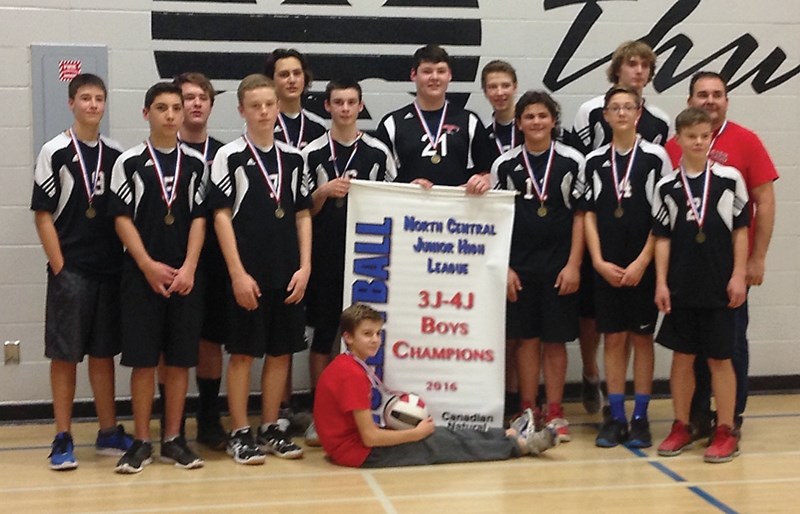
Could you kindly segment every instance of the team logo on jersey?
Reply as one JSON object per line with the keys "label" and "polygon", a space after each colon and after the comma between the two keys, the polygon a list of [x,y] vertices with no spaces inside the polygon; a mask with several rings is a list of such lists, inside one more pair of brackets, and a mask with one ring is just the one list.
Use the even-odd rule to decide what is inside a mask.
{"label": "team logo on jersey", "polygon": [[709,153],[709,158],[713,160],[722,164],[726,164],[728,160],[728,153],[720,150],[712,149]]}
{"label": "team logo on jersey", "polygon": [[[482,29],[477,0],[323,0],[253,0],[233,3],[218,1],[156,3],[150,19],[155,60],[160,78],[169,79],[186,70],[200,71],[210,77],[218,88],[233,90],[245,75],[264,71],[265,54],[275,48],[296,48],[307,56],[315,79],[309,96],[304,103],[306,109],[328,118],[322,104],[324,85],[333,78],[347,77],[370,82],[365,87],[370,93],[362,118],[371,119],[374,125],[386,113],[407,102],[415,87],[409,80],[411,64],[410,49],[433,43],[442,45],[449,51],[453,80],[447,99],[463,108],[471,95],[463,90],[474,90],[479,71],[479,56],[474,53],[482,44]],[[404,93],[398,84],[407,86]]]}
{"label": "team logo on jersey", "polygon": [[442,129],[445,133],[449,135],[457,133],[460,131],[460,126],[451,124],[442,124]]}

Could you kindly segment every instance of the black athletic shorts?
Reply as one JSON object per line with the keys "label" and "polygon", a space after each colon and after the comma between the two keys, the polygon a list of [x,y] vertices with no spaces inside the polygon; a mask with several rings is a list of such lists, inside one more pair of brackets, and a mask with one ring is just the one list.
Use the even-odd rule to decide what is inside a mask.
{"label": "black athletic shorts", "polygon": [[580,270],[580,285],[578,293],[579,299],[579,317],[582,318],[594,319],[596,317],[595,290],[595,278],[597,274],[593,267],[590,255],[586,251]]}
{"label": "black athletic shorts", "polygon": [[655,281],[653,269],[648,269],[637,287],[624,287],[616,288],[609,286],[601,276],[596,277],[598,281],[595,285],[595,298],[597,327],[598,333],[612,333],[628,331],[638,334],[649,335],[654,333],[658,312],[654,301],[655,291]]}
{"label": "black athletic shorts", "polygon": [[306,297],[306,305],[309,325],[314,327],[314,333],[310,350],[315,353],[329,355],[335,342],[339,341],[337,337],[342,309],[343,283],[341,278],[337,281],[324,281],[319,280],[308,289]]}
{"label": "black athletic shorts", "polygon": [[248,311],[235,304],[233,297],[230,298],[232,314],[231,321],[231,335],[226,345],[227,352],[231,354],[241,354],[259,358],[265,355],[274,356],[290,355],[306,349],[305,333],[305,310],[303,304],[285,304],[284,300],[288,294],[282,289],[262,289],[262,296],[258,300],[259,305],[255,311]]}
{"label": "black athletic shorts", "polygon": [[518,298],[516,302],[507,302],[506,313],[506,338],[511,339],[527,339],[538,338],[544,342],[556,342],[561,343],[573,340],[578,337],[578,293],[559,297],[557,290],[554,286],[556,274],[542,278],[528,278],[520,276],[522,283],[522,290],[518,291]]}
{"label": "black athletic shorts", "polygon": [[227,268],[220,250],[216,244],[209,243],[204,247],[198,273],[203,273],[205,284],[203,307],[203,318],[201,334],[202,338],[213,343],[225,344],[230,331],[230,310],[228,304],[228,299],[231,294],[231,286]]}
{"label": "black athletic shorts", "polygon": [[187,296],[172,294],[170,298],[166,298],[154,292],[141,271],[133,263],[127,262],[123,268],[121,288],[122,326],[122,364],[129,367],[142,368],[158,366],[160,356],[163,352],[166,365],[185,368],[196,367],[202,319],[203,299],[203,273],[196,273],[194,288]]}
{"label": "black athletic shorts", "polygon": [[64,268],[58,275],[54,275],[48,266],[45,318],[45,354],[47,358],[70,362],[81,362],[85,355],[100,358],[111,358],[120,352],[120,279],[118,275],[106,278],[96,278]]}
{"label": "black athletic shorts", "polygon": [[671,313],[666,314],[656,337],[658,343],[674,351],[687,354],[702,354],[706,357],[721,360],[732,358],[734,339],[734,310],[727,308],[673,308]]}

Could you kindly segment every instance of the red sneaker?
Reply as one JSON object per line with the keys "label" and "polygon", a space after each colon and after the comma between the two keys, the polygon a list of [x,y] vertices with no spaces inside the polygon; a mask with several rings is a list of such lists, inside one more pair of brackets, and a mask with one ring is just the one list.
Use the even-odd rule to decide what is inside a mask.
{"label": "red sneaker", "polygon": [[738,439],[730,426],[724,425],[719,425],[716,429],[712,437],[712,441],[710,445],[706,450],[704,454],[704,461],[710,463],[721,463],[730,462],[735,457],[739,455]]}
{"label": "red sneaker", "polygon": [[568,422],[564,417],[563,407],[559,404],[551,404],[548,408],[548,412],[545,421],[546,425],[551,426],[556,432],[559,443],[571,441],[571,436]]}
{"label": "red sneaker", "polygon": [[683,450],[691,445],[693,441],[690,427],[679,420],[674,420],[670,434],[667,437],[659,446],[657,451],[660,456],[670,457],[679,455]]}

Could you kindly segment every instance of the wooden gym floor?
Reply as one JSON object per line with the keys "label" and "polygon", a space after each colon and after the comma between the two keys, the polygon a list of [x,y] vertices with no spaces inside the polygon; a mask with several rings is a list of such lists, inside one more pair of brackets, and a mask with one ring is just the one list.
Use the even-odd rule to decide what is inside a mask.
{"label": "wooden gym floor", "polygon": [[[800,511],[800,445],[794,437],[800,425],[800,395],[751,396],[739,456],[732,463],[712,465],[702,462],[702,447],[697,446],[674,458],[658,458],[654,448],[638,453],[622,447],[606,450],[594,447],[596,417],[586,415],[579,404],[567,404],[565,413],[572,424],[573,440],[538,457],[496,462],[365,471],[338,467],[327,462],[321,449],[309,448],[301,461],[284,461],[270,456],[265,466],[237,466],[226,454],[202,450],[207,465],[200,470],[184,471],[156,461],[137,475],[115,475],[112,470],[117,458],[94,456],[95,423],[79,423],[73,429],[80,468],[71,472],[49,471],[46,458],[53,435],[50,424],[0,425],[0,513],[128,512],[132,513],[187,512],[351,513],[356,514],[387,513],[576,513],[599,512],[630,513],[672,512],[681,513],[756,513]],[[672,418],[670,400],[654,400],[649,414],[656,444],[667,435]],[[191,421],[186,429],[190,437],[195,433]],[[157,434],[157,423],[152,423],[153,435]]]}

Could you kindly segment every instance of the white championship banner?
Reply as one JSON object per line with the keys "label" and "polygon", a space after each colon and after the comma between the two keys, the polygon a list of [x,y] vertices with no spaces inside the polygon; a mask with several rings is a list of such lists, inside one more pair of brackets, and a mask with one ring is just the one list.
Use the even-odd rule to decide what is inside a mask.
{"label": "white championship banner", "polygon": [[[493,191],[481,196],[466,195],[464,188],[437,186],[427,191],[416,185],[383,183],[354,180],[349,191],[344,282],[344,306],[357,302],[365,303],[384,313],[386,319],[380,352],[367,362],[392,390],[416,393],[424,399],[436,424],[453,428],[482,430],[502,426],[504,387],[506,282],[514,209],[514,193]],[[378,411],[387,398],[373,398],[373,408]]]}

